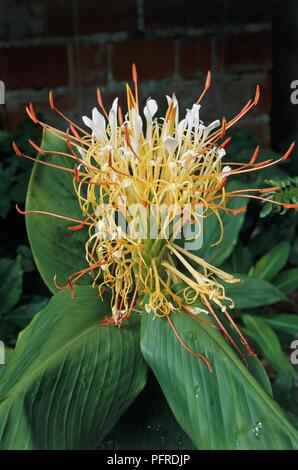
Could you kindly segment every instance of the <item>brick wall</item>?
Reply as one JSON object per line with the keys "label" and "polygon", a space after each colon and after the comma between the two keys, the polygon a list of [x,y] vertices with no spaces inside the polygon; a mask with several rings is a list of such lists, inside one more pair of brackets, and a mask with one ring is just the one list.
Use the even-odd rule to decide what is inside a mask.
{"label": "brick wall", "polygon": [[207,120],[223,116],[231,117],[253,95],[256,83],[260,83],[262,94],[258,108],[247,120],[262,141],[268,144],[270,132],[272,52],[271,47],[271,2],[256,0],[142,0],[29,0],[0,0],[0,79],[6,83],[6,123],[12,129],[24,116],[24,106],[29,100],[53,122],[57,123],[56,118],[49,111],[47,99],[48,91],[53,88],[57,105],[74,118],[90,113],[90,109],[96,104],[95,89],[100,85],[106,104],[110,105],[115,95],[119,95],[123,106],[124,102],[123,92],[125,81],[130,80],[131,62],[136,62],[141,82],[141,97],[152,96],[164,102],[164,95],[175,91],[183,107],[189,107],[200,92],[207,70],[211,69],[213,73],[213,85],[204,103],[203,119]]}

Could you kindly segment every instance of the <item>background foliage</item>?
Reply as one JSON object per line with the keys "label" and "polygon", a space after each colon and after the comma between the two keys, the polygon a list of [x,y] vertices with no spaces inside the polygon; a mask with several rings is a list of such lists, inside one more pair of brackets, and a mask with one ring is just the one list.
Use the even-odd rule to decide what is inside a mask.
{"label": "background foliage", "polygon": [[[286,448],[292,433],[279,409],[272,405],[271,393],[285,411],[292,424],[298,426],[298,405],[295,370],[289,359],[291,342],[298,333],[297,301],[298,272],[297,217],[296,212],[270,210],[266,204],[250,203],[247,213],[233,220],[233,216],[227,217],[225,239],[217,248],[209,249],[216,234],[216,225],[211,217],[204,228],[204,245],[199,255],[240,277],[244,283],[237,285],[227,285],[227,294],[235,299],[236,308],[234,316],[260,357],[262,365],[253,359],[246,366],[257,382],[251,382],[247,370],[230,352],[222,338],[213,338],[220,353],[210,349],[209,330],[192,324],[188,326],[193,343],[200,337],[200,345],[213,362],[219,361],[217,369],[222,371],[221,388],[226,386],[228,394],[232,385],[237,391],[235,397],[250,395],[250,387],[256,387],[263,401],[257,415],[249,417],[254,424],[251,429],[246,429],[239,414],[233,434],[210,433],[210,419],[214,424],[213,429],[222,429],[219,410],[213,404],[220,402],[217,386],[203,365],[199,365],[202,382],[209,385],[204,391],[199,385],[191,388],[192,397],[189,406],[194,407],[189,419],[183,404],[187,403],[189,391],[174,387],[182,381],[191,382],[194,364],[188,356],[174,348],[178,367],[167,377],[168,365],[163,362],[166,355],[159,356],[159,348],[152,353],[148,344],[149,339],[174,347],[165,328],[154,328],[158,323],[142,321],[141,342],[143,355],[159,381],[149,372],[144,390],[146,370],[144,360],[123,347],[117,355],[123,358],[123,372],[134,371],[136,378],[129,391],[115,364],[110,370],[116,374],[112,381],[118,385],[117,403],[126,392],[124,406],[114,407],[112,425],[92,421],[92,416],[102,412],[99,407],[103,402],[108,410],[111,404],[107,399],[117,390],[99,386],[93,392],[92,409],[88,408],[87,420],[76,424],[78,432],[63,443],[59,437],[59,428],[66,435],[70,423],[66,415],[64,424],[48,419],[46,435],[41,434],[39,417],[51,414],[49,404],[53,399],[59,405],[59,394],[64,394],[57,377],[62,373],[57,358],[62,357],[69,386],[86,383],[82,362],[75,353],[80,343],[72,344],[66,349],[67,339],[63,333],[46,347],[43,340],[56,322],[68,321],[67,312],[68,293],[56,295],[51,302],[62,317],[49,315],[52,307],[45,308],[51,295],[38,274],[28,243],[23,217],[16,213],[14,203],[23,204],[32,166],[12,155],[10,144],[16,137],[26,151],[27,140],[34,132],[33,127],[23,124],[15,136],[2,132],[0,169],[3,181],[0,214],[1,218],[0,309],[0,337],[6,343],[8,364],[0,395],[14,397],[1,401],[0,414],[2,418],[2,445],[7,448],[18,446],[29,448],[45,445],[51,448],[75,447],[173,449],[209,448],[244,448],[253,444],[255,448]],[[28,218],[28,230],[33,247],[44,244],[54,250],[51,256],[38,255],[40,275],[53,292],[52,278],[57,264],[54,253],[58,246],[51,246],[50,222],[44,229],[42,219]],[[268,170],[256,179],[256,173],[235,184],[264,185],[264,179],[282,186],[277,196],[282,201],[297,202],[296,179],[290,177],[291,165]],[[77,294],[79,306],[73,333],[75,339],[78,329],[86,331],[89,346],[101,340],[99,329],[88,324],[102,314],[84,300],[88,287],[80,287]],[[228,152],[234,159],[246,162],[255,142],[248,130],[238,130]],[[52,198],[43,199],[44,184],[42,171],[37,167],[34,171],[35,185],[30,186],[27,204],[51,204]],[[14,420],[24,421],[22,409],[32,410],[38,402],[38,412],[26,416],[32,424],[29,431],[25,420],[23,425],[27,430],[24,440],[14,440],[6,431]],[[55,352],[47,364],[51,371],[49,388],[56,395],[39,397],[38,388],[44,386],[44,377],[37,373],[35,364]],[[69,248],[67,240],[61,237],[61,248],[66,255],[65,275],[71,267],[78,268],[76,255],[78,240]],[[52,192],[67,191],[65,182],[53,177],[45,191]],[[87,373],[96,376],[99,362],[92,362],[92,349],[86,348],[83,362],[95,368]],[[34,342],[34,356],[27,365],[23,360],[26,348],[26,337]],[[18,334],[28,325],[37,312],[41,312],[20,336],[16,355],[9,367]],[[133,325],[131,331],[124,329],[124,335],[137,342]],[[67,412],[76,419],[76,408],[72,400]],[[91,422],[93,442],[85,440]],[[278,434],[278,440],[274,442],[269,438],[273,428]],[[189,378],[180,377],[181,370],[190,373]],[[110,343],[120,344],[111,332]],[[233,377],[229,375],[234,366],[239,372]],[[268,373],[271,384],[267,381],[262,364]],[[24,371],[30,379],[22,380]],[[40,326],[35,340],[36,324]],[[201,429],[197,430],[197,422],[201,422]],[[51,142],[44,141],[44,145],[51,146]],[[222,350],[226,350],[227,357],[223,356]],[[64,197],[55,198],[59,203]],[[137,400],[130,404],[139,393]]]}

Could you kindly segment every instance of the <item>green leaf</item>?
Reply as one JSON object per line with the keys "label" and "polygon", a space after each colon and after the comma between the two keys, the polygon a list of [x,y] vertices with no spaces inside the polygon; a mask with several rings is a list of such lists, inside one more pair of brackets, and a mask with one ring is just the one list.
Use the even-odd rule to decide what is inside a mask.
{"label": "green leaf", "polygon": [[290,250],[290,244],[286,242],[282,242],[277,245],[271,250],[263,256],[259,260],[253,268],[250,274],[254,277],[260,279],[269,280],[273,279],[284,266],[286,263],[289,256]]}
{"label": "green leaf", "polygon": [[291,369],[292,378],[294,381],[294,371],[287,357],[283,352],[279,339],[272,329],[262,318],[246,314],[241,316],[246,327],[246,331],[256,343],[263,354],[277,372],[282,374],[287,369]]}
{"label": "green leaf", "polygon": [[235,308],[239,309],[248,308],[252,308],[264,305],[272,304],[287,299],[283,293],[276,287],[270,283],[264,280],[258,279],[248,276],[235,274],[236,277],[241,279],[242,282],[233,284],[229,284],[225,282],[221,282],[225,287],[226,295],[234,300],[235,304]]}
{"label": "green leaf", "polygon": [[25,245],[18,245],[17,250],[18,255],[20,255],[21,261],[22,270],[25,272],[31,272],[35,270],[35,266],[34,261],[32,256],[32,252],[29,246]]}
{"label": "green leaf", "polygon": [[262,385],[264,389],[269,395],[273,396],[272,387],[271,388],[271,383],[264,367],[259,359],[254,355],[251,355],[246,358],[246,364],[248,369],[256,380]]}
{"label": "green leaf", "polygon": [[249,270],[251,266],[252,262],[252,257],[250,251],[247,246],[244,246],[239,239],[232,253],[229,257],[221,267],[225,271],[233,273],[233,272],[246,274]]}
{"label": "green leaf", "polygon": [[135,449],[144,450],[170,450],[174,449],[185,450],[194,450],[195,448],[188,436],[183,431],[177,422],[171,411],[159,386],[154,379],[153,375],[149,374],[148,382],[145,388],[139,396],[127,411],[121,418],[111,433],[106,438],[99,448],[104,449],[131,450]]}
{"label": "green leaf", "polygon": [[296,314],[283,314],[281,315],[277,315],[273,317],[270,318],[266,317],[262,317],[263,320],[269,325],[273,328],[279,331],[281,331],[294,335],[298,335],[298,315]]}
{"label": "green leaf", "polygon": [[[3,373],[4,373],[6,365],[7,365],[8,361],[10,361],[14,352],[14,350],[13,348],[5,347],[4,352],[4,363],[2,363],[3,358],[2,355],[2,349],[0,352],[0,359],[1,357],[0,366],[0,378],[1,378]],[[3,343],[0,342],[0,348],[3,348]]]}
{"label": "green leaf", "polygon": [[213,366],[213,373],[209,372],[204,362],[196,358],[185,350],[174,334],[166,318],[152,318],[149,314],[142,317],[141,339],[141,347],[144,357],[156,376],[176,419],[198,448],[203,449],[291,449],[298,448],[298,433],[288,420],[285,414],[253,377],[219,332],[184,313],[177,313],[171,317],[177,330],[182,338],[192,350],[204,354]]}
{"label": "green leaf", "polygon": [[[265,198],[274,201],[284,204],[298,204],[298,177],[292,177],[286,176],[286,178],[282,178],[280,179],[276,178],[265,182],[270,186],[279,186],[279,190],[273,192],[269,192],[264,195]],[[279,213],[284,214],[288,209],[281,205],[273,204],[269,202],[265,202],[261,211],[260,216],[265,217],[272,213]]]}
{"label": "green leaf", "polygon": [[32,318],[37,313],[47,305],[49,298],[40,296],[33,296],[30,303],[25,304],[17,307],[10,312],[7,318],[12,322],[21,328],[25,328]]}
{"label": "green leaf", "polygon": [[4,315],[16,305],[21,295],[22,289],[22,277],[21,260],[19,256],[14,260],[3,257],[0,261],[0,317]]}
{"label": "green leaf", "polygon": [[[198,250],[190,250],[198,256],[204,258],[204,260],[216,266],[220,266],[231,254],[237,242],[238,236],[244,220],[245,214],[241,213],[234,215],[221,210],[220,213],[224,228],[224,236],[222,241],[218,245],[212,246],[220,239],[220,227],[217,218],[214,213],[210,210],[207,217],[203,221],[203,246]],[[227,200],[226,206],[231,209],[235,209],[246,204],[247,198],[232,198]],[[233,184],[229,184],[228,190],[233,190],[241,188],[238,182],[233,182]],[[178,244],[182,245],[181,241],[177,240]]]}
{"label": "green leaf", "polygon": [[13,357],[8,364],[0,384],[0,448],[5,449],[71,449],[94,448],[112,428],[123,413],[144,387],[146,376],[146,367],[139,350],[139,322],[134,319],[125,322],[121,328],[111,326],[99,327],[97,322],[109,313],[109,306],[99,300],[95,290],[88,286],[75,288],[75,299],[70,299],[69,292],[62,292],[53,297],[46,308],[36,315],[28,327],[20,334]]}
{"label": "green leaf", "polygon": [[279,274],[274,281],[275,285],[282,291],[287,294],[291,293],[292,292],[296,289],[298,288],[298,268],[293,268],[284,271]]}
{"label": "green leaf", "polygon": [[[85,252],[85,243],[87,239],[86,230],[72,231],[66,229],[75,223],[44,215],[36,214],[30,214],[25,217],[29,239],[36,265],[44,281],[52,292],[57,292],[53,281],[54,275],[58,274],[58,283],[67,284],[67,277],[74,272],[86,267]],[[60,170],[35,163],[30,180],[26,203],[26,210],[41,210],[82,220],[83,218],[73,187],[72,174]],[[41,145],[43,149],[65,152],[68,150],[65,143],[50,133],[45,131]],[[52,154],[47,154],[46,158],[47,162],[70,168],[70,159]],[[84,276],[77,282],[83,284],[90,283],[89,276]],[[40,160],[45,158],[39,155]]]}

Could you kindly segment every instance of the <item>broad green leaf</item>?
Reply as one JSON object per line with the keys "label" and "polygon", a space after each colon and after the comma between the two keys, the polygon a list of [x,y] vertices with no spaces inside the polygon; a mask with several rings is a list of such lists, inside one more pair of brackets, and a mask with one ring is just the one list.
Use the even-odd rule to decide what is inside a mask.
{"label": "broad green leaf", "polygon": [[196,358],[186,350],[177,339],[168,321],[164,318],[152,318],[149,314],[142,317],[141,339],[141,347],[144,357],[156,376],[176,419],[198,448],[203,449],[298,449],[298,433],[288,420],[285,414],[253,377],[219,332],[184,313],[176,313],[171,318],[181,337],[192,350],[204,354],[213,366],[213,373],[209,372],[204,362]]}
{"label": "broad green leaf", "polygon": [[250,274],[254,277],[260,279],[268,280],[269,281],[274,278],[283,267],[286,263],[290,252],[290,244],[286,242],[282,242],[277,245],[260,259],[252,269]]}
{"label": "broad green leaf", "polygon": [[263,354],[277,372],[283,374],[286,369],[290,371],[289,377],[292,376],[292,380],[290,380],[289,387],[294,379],[294,371],[288,359],[282,350],[281,344],[277,336],[270,326],[264,322],[262,318],[246,314],[241,316],[246,327],[246,331],[255,342]]}
{"label": "broad green leaf", "polygon": [[244,246],[239,239],[233,251],[229,257],[221,267],[225,271],[233,273],[240,273],[247,274],[252,264],[252,257],[249,248],[246,246]]}
{"label": "broad green leaf", "polygon": [[17,250],[17,254],[20,256],[22,269],[25,272],[31,272],[35,270],[35,266],[34,261],[32,256],[32,252],[29,246],[25,245],[18,245]]}
{"label": "broad green leaf", "polygon": [[[5,370],[5,366],[7,365],[8,361],[10,361],[12,356],[14,352],[14,350],[13,348],[5,347],[5,344],[4,347],[4,357],[3,356],[3,349],[2,351],[3,346],[3,342],[1,343],[0,341],[0,379]],[[4,363],[3,364],[3,359],[4,359]]]}
{"label": "broad green leaf", "polygon": [[264,389],[269,395],[273,396],[272,387],[271,388],[271,383],[264,367],[260,360],[254,355],[251,355],[246,358],[246,364],[248,369],[256,380],[262,385]]}
{"label": "broad green leaf", "polygon": [[146,367],[141,355],[139,345],[139,322],[134,319],[125,323],[121,328],[110,326],[100,327],[96,323],[110,313],[108,304],[99,301],[96,291],[88,286],[75,288],[75,299],[70,299],[69,292],[62,292],[53,297],[46,308],[36,315],[31,323],[19,336],[14,354],[5,371],[0,384],[0,448],[5,449],[71,449],[94,448],[112,428],[122,414],[136,397],[145,384]]}
{"label": "broad green leaf", "polygon": [[22,289],[22,276],[21,261],[19,256],[15,260],[4,258],[0,259],[0,317],[4,315],[16,305],[21,295]]}
{"label": "broad green leaf", "polygon": [[[266,372],[260,360],[254,355],[251,355],[246,358],[246,364],[250,372],[269,394],[272,395],[272,389],[270,381]],[[223,313],[219,313],[220,320],[224,327],[226,329],[230,336],[243,354],[246,355],[246,348],[234,328],[232,328],[230,323]],[[183,283],[177,283],[179,284],[172,285],[171,288],[173,292],[178,293],[187,286]],[[194,307],[204,307],[198,298],[193,304]],[[214,320],[211,318],[209,318],[209,322],[215,324]]]}
{"label": "broad green leaf", "polygon": [[[229,256],[232,252],[237,242],[238,236],[244,221],[245,214],[241,213],[234,215],[221,210],[220,213],[224,228],[224,236],[222,241],[218,244],[216,244],[220,237],[220,228],[218,220],[215,214],[210,211],[208,217],[204,218],[203,223],[203,243],[202,248],[194,251],[198,256],[204,258],[208,262],[216,266],[220,266]],[[246,204],[247,200],[246,198],[232,198],[227,200],[226,206],[231,209],[236,209]],[[228,190],[232,190],[242,188],[236,181],[229,185]]]}
{"label": "broad green leaf", "polygon": [[279,274],[274,281],[275,285],[282,291],[287,294],[288,294],[294,291],[294,290],[298,288],[298,268],[293,268],[284,271]]}
{"label": "broad green leaf", "polygon": [[158,384],[149,373],[148,382],[146,387],[131,406],[121,418],[114,429],[105,439],[100,448],[105,449],[130,450],[134,449],[143,450],[170,450],[174,449],[185,450],[195,450],[194,445],[178,424],[170,409]]}
{"label": "broad green leaf", "polygon": [[222,282],[225,287],[226,295],[234,300],[235,304],[235,308],[239,309],[248,308],[252,308],[264,305],[272,304],[287,299],[283,293],[276,287],[267,281],[248,276],[235,274],[242,282],[233,284]]}
{"label": "broad green leaf", "polygon": [[39,296],[33,296],[30,303],[18,306],[9,313],[8,317],[9,321],[14,323],[21,328],[25,328],[29,322],[30,322],[34,315],[44,308],[48,302],[50,298]]}
{"label": "broad green leaf", "polygon": [[294,335],[298,335],[298,315],[296,314],[280,314],[282,315],[277,315],[273,317],[267,318],[269,317],[262,317],[263,321],[267,323],[269,325],[274,329],[280,331],[281,331]]}
{"label": "broad green leaf", "polygon": [[[75,223],[40,214],[30,214],[25,217],[29,239],[36,265],[43,279],[51,291],[56,293],[53,279],[56,273],[59,284],[67,284],[67,277],[74,272],[86,267],[85,253],[86,231],[70,231],[66,229]],[[47,167],[41,164],[35,163],[30,180],[26,203],[26,210],[41,210],[81,220],[84,218],[80,210],[77,198],[73,189],[72,174],[58,169]],[[45,132],[41,145],[43,149],[67,152],[66,144],[49,132]],[[47,162],[70,168],[70,159],[52,154],[46,154]],[[78,281],[83,284],[90,283],[88,274]],[[46,157],[38,155],[41,160]]]}

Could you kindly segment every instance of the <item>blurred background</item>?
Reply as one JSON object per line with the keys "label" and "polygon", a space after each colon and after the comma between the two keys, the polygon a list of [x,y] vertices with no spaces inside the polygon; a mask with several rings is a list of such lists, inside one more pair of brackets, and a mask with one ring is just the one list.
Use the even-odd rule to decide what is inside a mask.
{"label": "blurred background", "polygon": [[[25,106],[31,100],[37,113],[49,123],[65,129],[67,124],[51,111],[48,102],[48,92],[53,89],[56,106],[80,124],[82,115],[91,115],[92,108],[97,105],[95,88],[100,87],[105,105],[109,107],[115,97],[119,95],[121,107],[125,110],[125,82],[131,80],[131,68],[133,61],[137,65],[140,84],[140,97],[143,103],[150,96],[158,100],[161,108],[166,106],[165,94],[176,93],[182,112],[191,106],[202,90],[208,69],[212,71],[212,85],[203,102],[201,117],[206,124],[223,116],[230,120],[254,94],[257,83],[261,88],[261,97],[258,106],[238,124],[234,132],[236,145],[229,147],[232,156],[247,161],[258,142],[263,146],[263,159],[268,152],[284,152],[298,135],[298,104],[291,103],[292,82],[298,79],[298,5],[296,0],[109,0],[0,0],[0,79],[5,85],[5,104],[0,104],[0,339],[13,349],[18,333],[48,301],[50,294],[37,272],[27,238],[24,218],[14,210],[16,201],[23,209],[32,163],[15,157],[10,144],[15,140],[23,151],[32,154],[28,139],[40,140],[40,130],[26,117]],[[248,328],[245,332],[254,340],[275,385],[275,394],[298,426],[298,408],[297,387],[293,393],[293,372],[288,358],[290,341],[297,333],[298,267],[297,217],[295,211],[288,211],[281,220],[279,212],[267,210],[265,219],[259,205],[251,203],[235,249],[225,265],[227,270],[248,273],[262,256],[270,257],[271,250],[285,250],[287,254],[278,269],[284,269],[281,280],[273,273],[273,282],[291,296],[290,302],[277,304],[270,311],[268,295],[264,294],[264,308],[253,309],[252,314],[287,314],[281,335],[272,342],[272,331],[267,345],[278,344],[271,356]],[[298,155],[295,149],[289,162],[258,180],[258,184],[264,184],[264,178],[283,177],[283,192],[280,196],[284,202],[298,202],[298,178],[289,181],[298,171]],[[149,388],[138,402],[135,415],[129,415],[129,423],[144,413],[144,404],[157,397],[158,407],[148,410],[148,442],[157,436],[152,420],[159,423],[161,414],[169,412],[156,385],[155,393]],[[175,437],[175,441],[168,442],[168,448],[179,448],[185,436],[177,431],[168,434]],[[164,442],[158,441],[152,448],[164,448]],[[123,435],[127,435],[127,424],[124,418],[123,427]],[[288,367],[284,367],[284,350],[287,355]],[[272,324],[278,329],[281,321]]]}
{"label": "blurred background", "polygon": [[200,91],[209,68],[213,74],[213,85],[204,103],[203,120],[215,119],[223,115],[229,117],[236,113],[253,94],[257,83],[261,85],[261,99],[257,110],[250,114],[242,124],[247,124],[262,143],[278,147],[292,138],[297,119],[297,108],[290,103],[290,83],[298,77],[296,55],[297,1],[253,0],[214,0],[209,2],[198,0],[54,0],[42,1],[2,0],[0,8],[0,78],[6,85],[6,105],[1,107],[2,126],[14,132],[25,116],[25,105],[30,100],[48,119],[57,124],[57,119],[49,112],[48,92],[51,88],[55,93],[57,105],[71,116],[78,119],[96,104],[95,89],[100,85],[107,107],[118,94],[123,107],[124,82],[131,79],[131,63],[137,63],[143,98],[150,96],[163,100],[166,93],[176,92],[183,108],[189,107]]}

